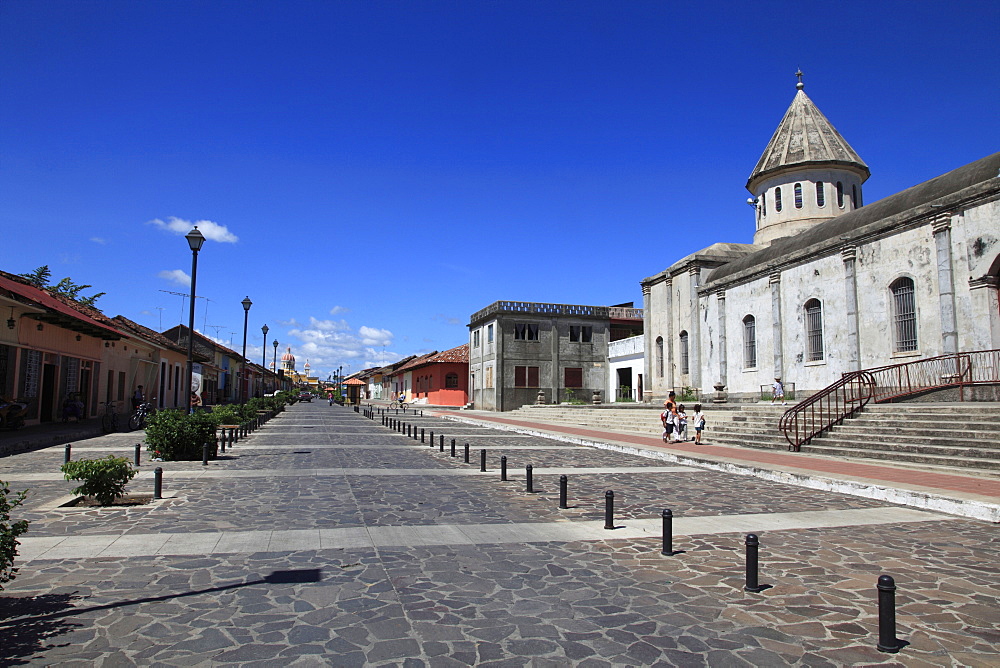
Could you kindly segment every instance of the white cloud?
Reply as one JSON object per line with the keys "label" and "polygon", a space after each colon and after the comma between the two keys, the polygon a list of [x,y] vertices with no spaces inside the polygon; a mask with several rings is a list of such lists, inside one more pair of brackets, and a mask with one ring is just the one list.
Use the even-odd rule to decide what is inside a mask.
{"label": "white cloud", "polygon": [[234,243],[238,242],[238,237],[229,231],[226,226],[207,220],[190,221],[171,216],[165,221],[161,219],[153,219],[147,223],[166,231],[179,235],[186,235],[196,225],[206,239],[223,243]]}
{"label": "white cloud", "polygon": [[349,312],[349,309],[338,305],[330,309],[329,314],[332,315],[337,315],[343,313]]}
{"label": "white cloud", "polygon": [[362,344],[366,346],[384,346],[391,345],[393,339],[393,335],[390,331],[383,329],[372,328],[365,326],[361,326],[358,331],[362,339]]}
{"label": "white cloud", "polygon": [[108,242],[104,239],[99,237],[92,237],[91,236],[90,241],[101,245],[106,245],[107,243]]}
{"label": "white cloud", "polygon": [[183,286],[190,286],[190,277],[185,271],[178,269],[173,270],[163,270],[158,273],[158,277]]}

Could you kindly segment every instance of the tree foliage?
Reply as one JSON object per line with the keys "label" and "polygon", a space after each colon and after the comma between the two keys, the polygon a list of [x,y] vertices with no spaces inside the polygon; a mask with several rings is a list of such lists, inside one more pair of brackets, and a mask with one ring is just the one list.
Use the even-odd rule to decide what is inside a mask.
{"label": "tree foliage", "polygon": [[48,265],[43,265],[30,272],[18,275],[27,280],[32,286],[49,291],[67,297],[84,305],[96,308],[95,301],[107,293],[101,292],[88,296],[80,295],[84,291],[94,286],[87,284],[78,284],[68,277],[63,278],[56,285],[51,285],[51,271]]}
{"label": "tree foliage", "polygon": [[72,490],[74,494],[80,494],[93,497],[103,506],[109,506],[117,498],[125,495],[126,484],[137,474],[127,458],[110,455],[105,458],[92,460],[86,459],[67,462],[60,467],[65,479],[83,481],[82,485]]}
{"label": "tree foliage", "polygon": [[18,554],[17,547],[19,543],[17,537],[28,530],[28,521],[22,520],[14,522],[10,522],[10,511],[22,503],[27,493],[25,489],[17,493],[11,492],[6,482],[0,480],[0,590],[2,590],[2,584],[15,578],[18,568],[13,566],[14,559]]}

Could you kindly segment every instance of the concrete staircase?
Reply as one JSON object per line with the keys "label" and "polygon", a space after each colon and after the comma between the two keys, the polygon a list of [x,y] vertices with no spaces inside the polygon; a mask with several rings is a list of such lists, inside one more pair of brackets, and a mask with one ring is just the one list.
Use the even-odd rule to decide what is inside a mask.
{"label": "concrete staircase", "polygon": [[[939,403],[905,403],[870,405],[862,413],[802,447],[801,453],[789,456],[817,455],[864,460],[882,460],[919,468],[976,470],[985,475],[1000,476],[1000,404],[979,402]],[[765,404],[737,404],[722,407],[707,405],[706,444],[787,450],[788,444],[778,427],[779,419],[788,407]],[[532,406],[507,413],[510,417],[557,425],[566,425],[656,437],[660,435],[659,414],[661,409],[654,407]]]}

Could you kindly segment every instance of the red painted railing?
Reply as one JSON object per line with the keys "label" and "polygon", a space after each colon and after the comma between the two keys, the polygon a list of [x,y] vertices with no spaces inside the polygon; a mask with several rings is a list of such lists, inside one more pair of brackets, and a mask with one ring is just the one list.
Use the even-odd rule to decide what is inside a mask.
{"label": "red painted railing", "polygon": [[838,381],[794,406],[782,415],[779,426],[789,444],[789,450],[798,452],[802,444],[807,443],[814,437],[826,431],[862,410],[872,398],[875,387],[875,378],[865,371],[847,373]]}
{"label": "red painted railing", "polygon": [[792,451],[799,451],[802,445],[859,412],[871,401],[878,403],[935,390],[955,387],[959,388],[959,398],[964,402],[966,386],[988,384],[1000,384],[1000,350],[988,350],[952,354],[848,373],[835,383],[786,411],[778,423]]}

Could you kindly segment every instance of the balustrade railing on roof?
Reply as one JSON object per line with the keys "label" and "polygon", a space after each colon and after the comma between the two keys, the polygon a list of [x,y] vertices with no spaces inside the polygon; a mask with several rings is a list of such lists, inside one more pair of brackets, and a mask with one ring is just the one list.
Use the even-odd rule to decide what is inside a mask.
{"label": "balustrade railing on roof", "polygon": [[547,315],[584,316],[614,319],[642,319],[642,309],[615,307],[560,304],[512,301],[497,301],[472,315],[470,322],[476,322],[498,313],[519,313]]}

